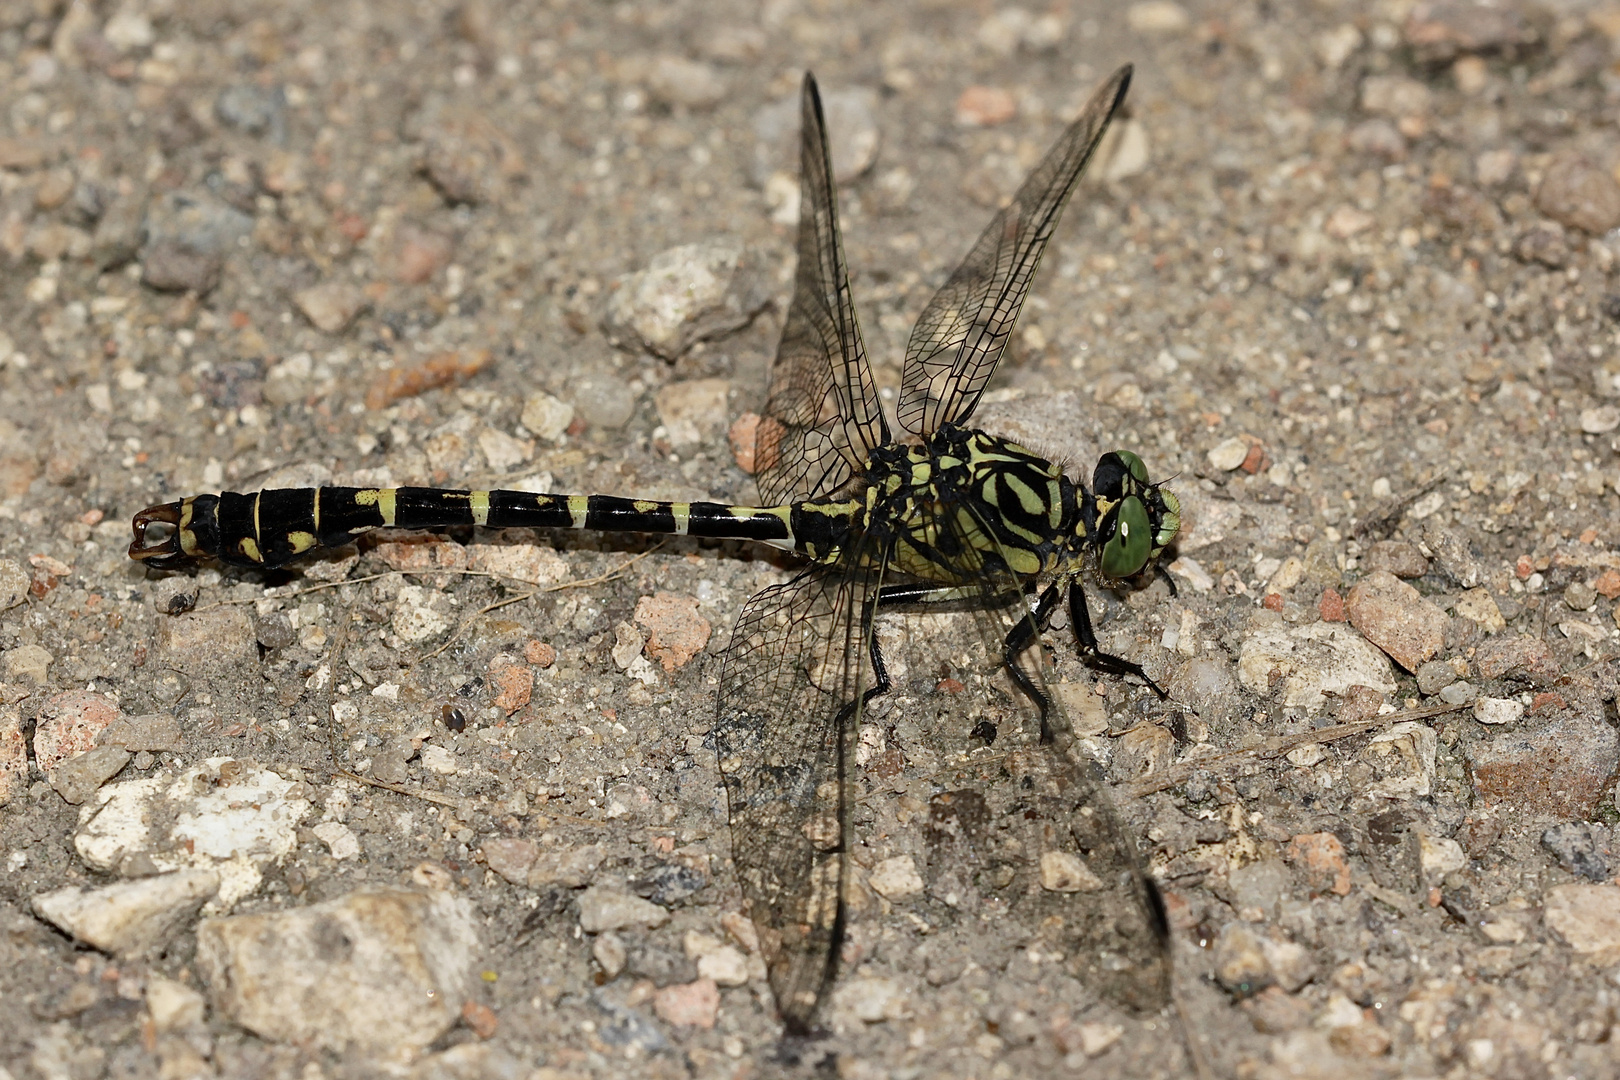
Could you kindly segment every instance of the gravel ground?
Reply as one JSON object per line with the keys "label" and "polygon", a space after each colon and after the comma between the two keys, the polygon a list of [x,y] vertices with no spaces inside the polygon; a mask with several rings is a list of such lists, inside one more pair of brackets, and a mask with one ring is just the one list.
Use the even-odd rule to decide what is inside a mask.
{"label": "gravel ground", "polygon": [[[816,1071],[847,1077],[1190,1076],[1189,1038],[1223,1077],[1611,1077],[1620,1075],[1620,839],[1615,801],[1620,485],[1620,8],[1604,4],[1056,3],[1027,9],[981,3],[251,4],[21,0],[0,5],[0,519],[0,1076],[749,1077]],[[795,91],[810,67],[827,95],[849,261],[879,384],[893,388],[914,315],[1098,80],[1126,60],[1138,65],[1125,119],[1067,215],[978,423],[1073,461],[1132,447],[1182,495],[1187,521],[1164,584],[1093,597],[1104,647],[1144,663],[1172,700],[1082,671],[1056,632],[1063,689],[1169,902],[1185,1020],[1117,1011],[1026,940],[954,926],[916,872],[931,750],[891,728],[866,745],[858,906],[824,1039],[785,1048],[733,878],[709,727],[720,653],[742,602],[792,563],[739,545],[584,536],[398,536],[278,573],[149,574],[124,556],[134,511],[187,493],[315,484],[425,483],[752,501],[727,431],[761,400],[793,270]],[[905,704],[932,709],[935,628],[917,615],[883,630],[922,677]]]}

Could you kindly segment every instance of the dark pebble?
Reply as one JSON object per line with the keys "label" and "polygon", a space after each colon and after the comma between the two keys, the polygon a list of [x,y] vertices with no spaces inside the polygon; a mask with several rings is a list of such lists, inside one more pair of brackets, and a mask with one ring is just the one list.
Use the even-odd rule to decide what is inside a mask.
{"label": "dark pebble", "polygon": [[1600,235],[1620,226],[1620,183],[1606,170],[1584,158],[1571,156],[1556,159],[1549,165],[1535,194],[1535,204],[1543,213],[1566,226],[1594,235]]}
{"label": "dark pebble", "polygon": [[1568,264],[1571,252],[1563,228],[1553,222],[1537,223],[1520,235],[1515,244],[1514,253],[1519,260],[1526,263],[1537,263],[1553,269],[1560,269]]}
{"label": "dark pebble", "polygon": [[284,141],[286,96],[282,86],[266,87],[250,84],[239,84],[224,89],[215,100],[215,114],[223,124],[247,134],[266,137],[273,143]]}
{"label": "dark pebble", "polygon": [[1583,822],[1568,822],[1551,827],[1542,834],[1541,843],[1568,872],[1599,882],[1607,881],[1611,875],[1610,867],[1620,855],[1608,830]]}

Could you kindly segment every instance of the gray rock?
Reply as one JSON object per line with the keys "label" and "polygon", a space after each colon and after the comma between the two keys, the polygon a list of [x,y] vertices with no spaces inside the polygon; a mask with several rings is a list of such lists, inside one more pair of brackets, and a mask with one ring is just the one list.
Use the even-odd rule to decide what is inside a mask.
{"label": "gray rock", "polygon": [[1591,585],[1581,581],[1570,582],[1564,591],[1563,600],[1566,606],[1572,611],[1588,611],[1595,605],[1597,593]]}
{"label": "gray rock", "polygon": [[37,686],[46,685],[49,665],[54,661],[54,655],[41,646],[33,644],[23,644],[7,650],[0,657],[0,671],[8,682],[30,682]]}
{"label": "gray rock", "polygon": [[1609,829],[1583,822],[1561,823],[1548,829],[1541,836],[1541,845],[1554,856],[1566,871],[1599,882],[1607,882],[1613,875],[1613,868],[1620,859],[1620,851]]}
{"label": "gray rock", "polygon": [[1451,528],[1442,523],[1438,515],[1423,520],[1422,541],[1433,556],[1433,567],[1463,589],[1475,589],[1483,579],[1484,571],[1480,562],[1464,538]]}
{"label": "gray rock", "polygon": [[1474,662],[1481,677],[1487,679],[1504,678],[1542,686],[1558,678],[1560,672],[1557,660],[1548,644],[1538,636],[1514,635],[1487,640],[1479,646],[1474,657]]}
{"label": "gray rock", "polygon": [[62,760],[49,774],[50,782],[64,801],[78,806],[90,799],[101,786],[121,771],[131,758],[130,752],[122,746],[100,746]]}
{"label": "gray rock", "polygon": [[8,610],[19,605],[26,600],[31,583],[31,577],[16,560],[0,559],[0,611]]}
{"label": "gray rock", "polygon": [[712,442],[725,433],[730,418],[727,403],[730,387],[729,380],[718,378],[676,381],[665,385],[655,394],[655,403],[660,417],[666,429],[669,442],[678,449]]}
{"label": "gray rock", "polygon": [[26,791],[29,772],[28,751],[27,742],[23,734],[21,716],[16,706],[0,706],[0,807]]}
{"label": "gray rock", "polygon": [[170,939],[195,916],[200,907],[217,893],[221,879],[213,870],[186,870],[90,889],[71,886],[34,896],[31,904],[35,913],[80,941],[121,958],[138,958],[157,954]]}
{"label": "gray rock", "polygon": [[1441,700],[1448,704],[1457,705],[1465,705],[1475,702],[1479,695],[1478,688],[1466,681],[1458,681],[1447,685],[1438,692]]}
{"label": "gray rock", "polygon": [[350,1049],[391,1055],[424,1049],[453,1027],[472,988],[469,970],[479,943],[471,902],[450,893],[383,889],[357,892],[305,908],[203,921],[197,933],[197,965],[208,983],[214,1007],[236,1023],[267,1039],[339,1051]]}
{"label": "gray rock", "polygon": [[724,237],[668,249],[654,256],[645,268],[619,277],[609,298],[602,325],[614,344],[642,349],[672,360],[697,342],[726,334],[747,324],[771,300],[770,276],[757,253],[735,238]]}
{"label": "gray rock", "polygon": [[287,101],[284,89],[280,86],[263,86],[252,83],[242,83],[222,89],[215,102],[215,114],[222,123],[246,134],[263,137],[275,144],[284,143],[286,134],[285,111]]}
{"label": "gray rock", "polygon": [[1567,265],[1571,256],[1571,250],[1564,229],[1558,223],[1549,221],[1536,223],[1520,234],[1514,245],[1514,254],[1523,263],[1537,263],[1552,269],[1560,269]]}
{"label": "gray rock", "polygon": [[219,284],[226,259],[238,240],[252,232],[253,218],[213,198],[176,194],[169,195],[149,209],[144,225],[147,239],[141,251],[142,280],[147,286],[162,291],[189,291],[203,296]]}
{"label": "gray rock", "polygon": [[658,942],[643,942],[628,949],[622,970],[631,977],[647,979],[659,988],[692,982],[699,976],[695,960]]}
{"label": "gray rock", "polygon": [[1261,941],[1262,951],[1278,985],[1291,994],[1297,991],[1316,976],[1316,963],[1310,951],[1296,942],[1288,941],[1278,941],[1267,938]]}
{"label": "gray rock", "polygon": [[1434,695],[1457,680],[1457,674],[1450,664],[1440,661],[1431,661],[1421,664],[1416,673],[1416,680],[1420,692],[1426,695]]}
{"label": "gray rock", "polygon": [[642,898],[602,886],[594,886],[585,890],[578,898],[581,928],[590,934],[631,927],[656,928],[668,922],[670,917],[666,910]]}
{"label": "gray rock", "polygon": [[183,735],[179,721],[172,715],[165,713],[150,713],[137,716],[120,716],[105,728],[98,739],[98,744],[105,747],[119,747],[132,752],[144,751],[153,752],[180,750],[183,744]]}
{"label": "gray rock", "polygon": [[1403,541],[1386,540],[1373,543],[1360,560],[1360,566],[1367,571],[1383,570],[1400,578],[1421,578],[1428,570],[1429,562],[1415,544]]}
{"label": "gray rock", "polygon": [[1620,764],[1620,735],[1601,715],[1567,712],[1538,730],[1528,731],[1509,725],[1489,740],[1465,744],[1468,769],[1476,796],[1488,803],[1505,802],[1521,813],[1544,812],[1568,821],[1591,818],[1604,798],[1606,784]]}
{"label": "gray rock", "polygon": [[588,427],[616,429],[623,427],[633,417],[638,399],[623,380],[599,375],[586,375],[575,379],[570,388],[575,409]]}
{"label": "gray rock", "polygon": [[527,872],[526,883],[528,887],[538,889],[553,885],[578,888],[590,883],[607,852],[601,843],[572,847],[539,851]]}
{"label": "gray rock", "polygon": [[1241,912],[1248,909],[1258,910],[1269,915],[1277,910],[1279,904],[1289,898],[1293,884],[1293,876],[1286,864],[1277,858],[1259,860],[1234,869],[1228,876],[1228,886],[1231,891],[1231,902],[1234,908]]}
{"label": "gray rock", "polygon": [[602,1019],[598,1020],[597,1033],[606,1044],[626,1050],[633,1049],[644,1056],[668,1049],[668,1041],[654,1022],[639,1010],[613,1001],[599,989],[592,997],[592,1001],[602,1013]]}
{"label": "gray rock", "polygon": [[1419,3],[1412,8],[1403,30],[1404,40],[1418,61],[1427,64],[1443,64],[1467,54],[1504,54],[1510,58],[1537,41],[1538,35],[1520,10],[1513,7],[1441,0]]}

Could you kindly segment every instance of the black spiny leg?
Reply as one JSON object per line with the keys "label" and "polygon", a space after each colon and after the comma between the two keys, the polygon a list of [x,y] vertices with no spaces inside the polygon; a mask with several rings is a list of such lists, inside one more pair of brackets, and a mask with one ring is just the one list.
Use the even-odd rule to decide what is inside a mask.
{"label": "black spiny leg", "polygon": [[1047,746],[1055,740],[1049,723],[1050,703],[1048,696],[1016,663],[1018,655],[1031,645],[1046,626],[1059,598],[1056,585],[1051,585],[1042,593],[1033,612],[1020,619],[1009,633],[1002,646],[1003,661],[1011,677],[1038,707],[1041,727],[1040,743]]}
{"label": "black spiny leg", "polygon": [[1150,677],[1138,663],[1101,651],[1094,634],[1082,585],[1076,578],[1070,583],[1069,600],[1071,618],[1083,657],[1087,663],[1111,674],[1138,676],[1163,700],[1168,698],[1168,694]]}

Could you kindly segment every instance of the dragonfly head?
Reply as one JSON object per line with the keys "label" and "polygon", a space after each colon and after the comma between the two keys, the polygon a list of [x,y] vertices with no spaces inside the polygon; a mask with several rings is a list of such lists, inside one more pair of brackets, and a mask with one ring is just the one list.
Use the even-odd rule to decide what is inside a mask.
{"label": "dragonfly head", "polygon": [[1146,466],[1136,454],[1128,451],[1111,451],[1100,458],[1093,477],[1093,493],[1096,504],[1095,542],[1100,550],[1099,567],[1105,577],[1113,579],[1132,577],[1150,565],[1176,536],[1180,526],[1180,504],[1176,496],[1160,484],[1150,482]]}

